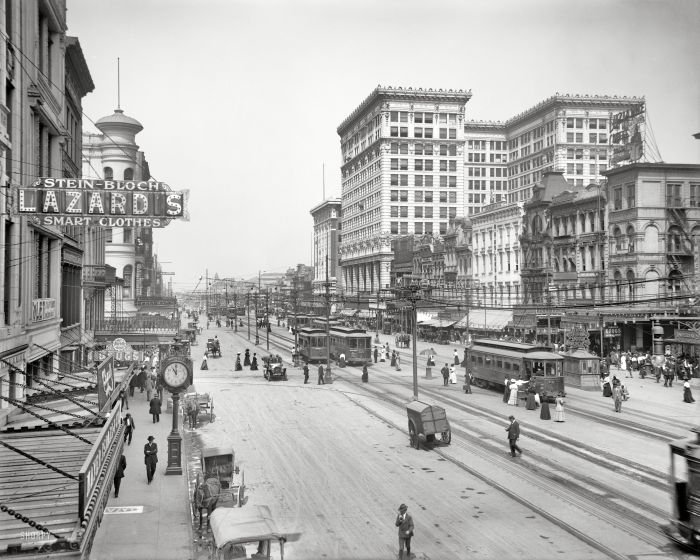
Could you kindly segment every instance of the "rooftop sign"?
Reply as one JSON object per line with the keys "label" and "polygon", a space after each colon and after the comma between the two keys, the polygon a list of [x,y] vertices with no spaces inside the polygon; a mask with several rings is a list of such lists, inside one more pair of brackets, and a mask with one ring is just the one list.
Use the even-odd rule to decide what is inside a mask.
{"label": "rooftop sign", "polygon": [[91,179],[57,178],[41,178],[28,188],[18,187],[16,212],[21,215],[32,215],[44,226],[88,225],[108,227],[162,227],[168,224],[171,219],[190,219],[186,207],[189,191],[172,191],[166,183],[151,181],[126,181]]}

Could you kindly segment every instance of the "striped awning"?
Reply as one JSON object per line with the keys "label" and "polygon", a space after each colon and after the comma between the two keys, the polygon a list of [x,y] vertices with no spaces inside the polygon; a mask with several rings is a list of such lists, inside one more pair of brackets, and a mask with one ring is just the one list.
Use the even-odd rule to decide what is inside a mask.
{"label": "striped awning", "polygon": [[493,330],[500,331],[507,327],[509,323],[513,321],[513,311],[504,309],[490,309],[486,310],[480,309],[476,309],[465,316],[454,325],[458,328],[467,328],[467,319],[469,329],[480,330]]}

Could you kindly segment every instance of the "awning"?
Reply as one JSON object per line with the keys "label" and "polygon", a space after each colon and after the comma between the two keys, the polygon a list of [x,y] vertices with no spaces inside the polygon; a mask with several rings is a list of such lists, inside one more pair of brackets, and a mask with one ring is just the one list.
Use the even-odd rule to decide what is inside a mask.
{"label": "awning", "polygon": [[480,309],[476,309],[465,316],[455,325],[458,328],[467,328],[467,320],[469,321],[468,325],[469,329],[480,330],[493,330],[502,331],[509,323],[513,321],[513,310],[508,310],[490,309],[486,310]]}
{"label": "awning", "polygon": [[427,321],[428,321],[432,320],[432,316],[429,314],[422,312],[417,312],[417,323],[419,324],[423,324]]}
{"label": "awning", "polygon": [[374,317],[374,313],[368,310],[360,310],[357,315],[357,317],[362,318],[367,318]]}
{"label": "awning", "polygon": [[358,311],[353,309],[344,309],[339,312],[340,316],[349,317],[355,316],[355,314],[359,312]]}
{"label": "awning", "polygon": [[438,328],[447,328],[455,325],[457,321],[453,319],[442,319],[436,318],[434,319],[430,319],[422,323],[421,322],[421,326],[428,326]]}

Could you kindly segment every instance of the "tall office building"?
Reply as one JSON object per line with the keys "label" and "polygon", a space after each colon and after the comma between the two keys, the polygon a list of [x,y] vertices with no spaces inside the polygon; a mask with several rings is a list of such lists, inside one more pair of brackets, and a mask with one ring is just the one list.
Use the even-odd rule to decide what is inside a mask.
{"label": "tall office building", "polygon": [[530,200],[534,187],[546,171],[561,171],[572,185],[580,188],[603,179],[602,173],[609,168],[612,149],[609,144],[612,115],[630,109],[637,110],[645,104],[644,97],[556,94],[504,122],[465,121],[465,178],[466,214],[478,213],[484,205],[502,200],[513,203]]}
{"label": "tall office building", "polygon": [[337,242],[340,233],[341,201],[338,197],[325,200],[311,209],[310,213],[314,221],[313,264],[314,271],[313,290],[315,294],[325,293],[326,283],[328,281],[330,293],[336,293],[337,259],[338,261]]}
{"label": "tall office building", "polygon": [[419,234],[446,234],[451,219],[464,214],[464,112],[471,95],[470,91],[382,87],[378,86],[337,128],[341,143],[342,209],[342,234],[339,244],[340,287],[346,294],[373,293],[389,287],[392,259],[391,239],[396,235]]}

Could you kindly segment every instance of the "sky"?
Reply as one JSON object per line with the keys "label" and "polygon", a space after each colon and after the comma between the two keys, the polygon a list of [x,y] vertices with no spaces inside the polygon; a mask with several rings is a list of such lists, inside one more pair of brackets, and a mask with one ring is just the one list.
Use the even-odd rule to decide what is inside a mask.
{"label": "sky", "polygon": [[312,265],[312,208],[327,198],[340,196],[340,143],[336,128],[378,85],[471,90],[473,95],[466,108],[466,119],[507,120],[556,93],[645,96],[649,123],[663,161],[674,163],[700,163],[700,142],[691,136],[700,131],[700,1],[684,0],[332,0],[68,0],[68,34],[78,37],[96,88],[83,99],[84,130],[96,132],[92,123],[117,108],[117,62],[120,58],[120,104],[125,113],[144,124],[136,140],[149,163],[152,176],[178,190],[190,189],[189,219],[153,231],[157,254],[177,291],[193,290],[202,275],[250,279],[260,271],[282,272],[300,263]]}

